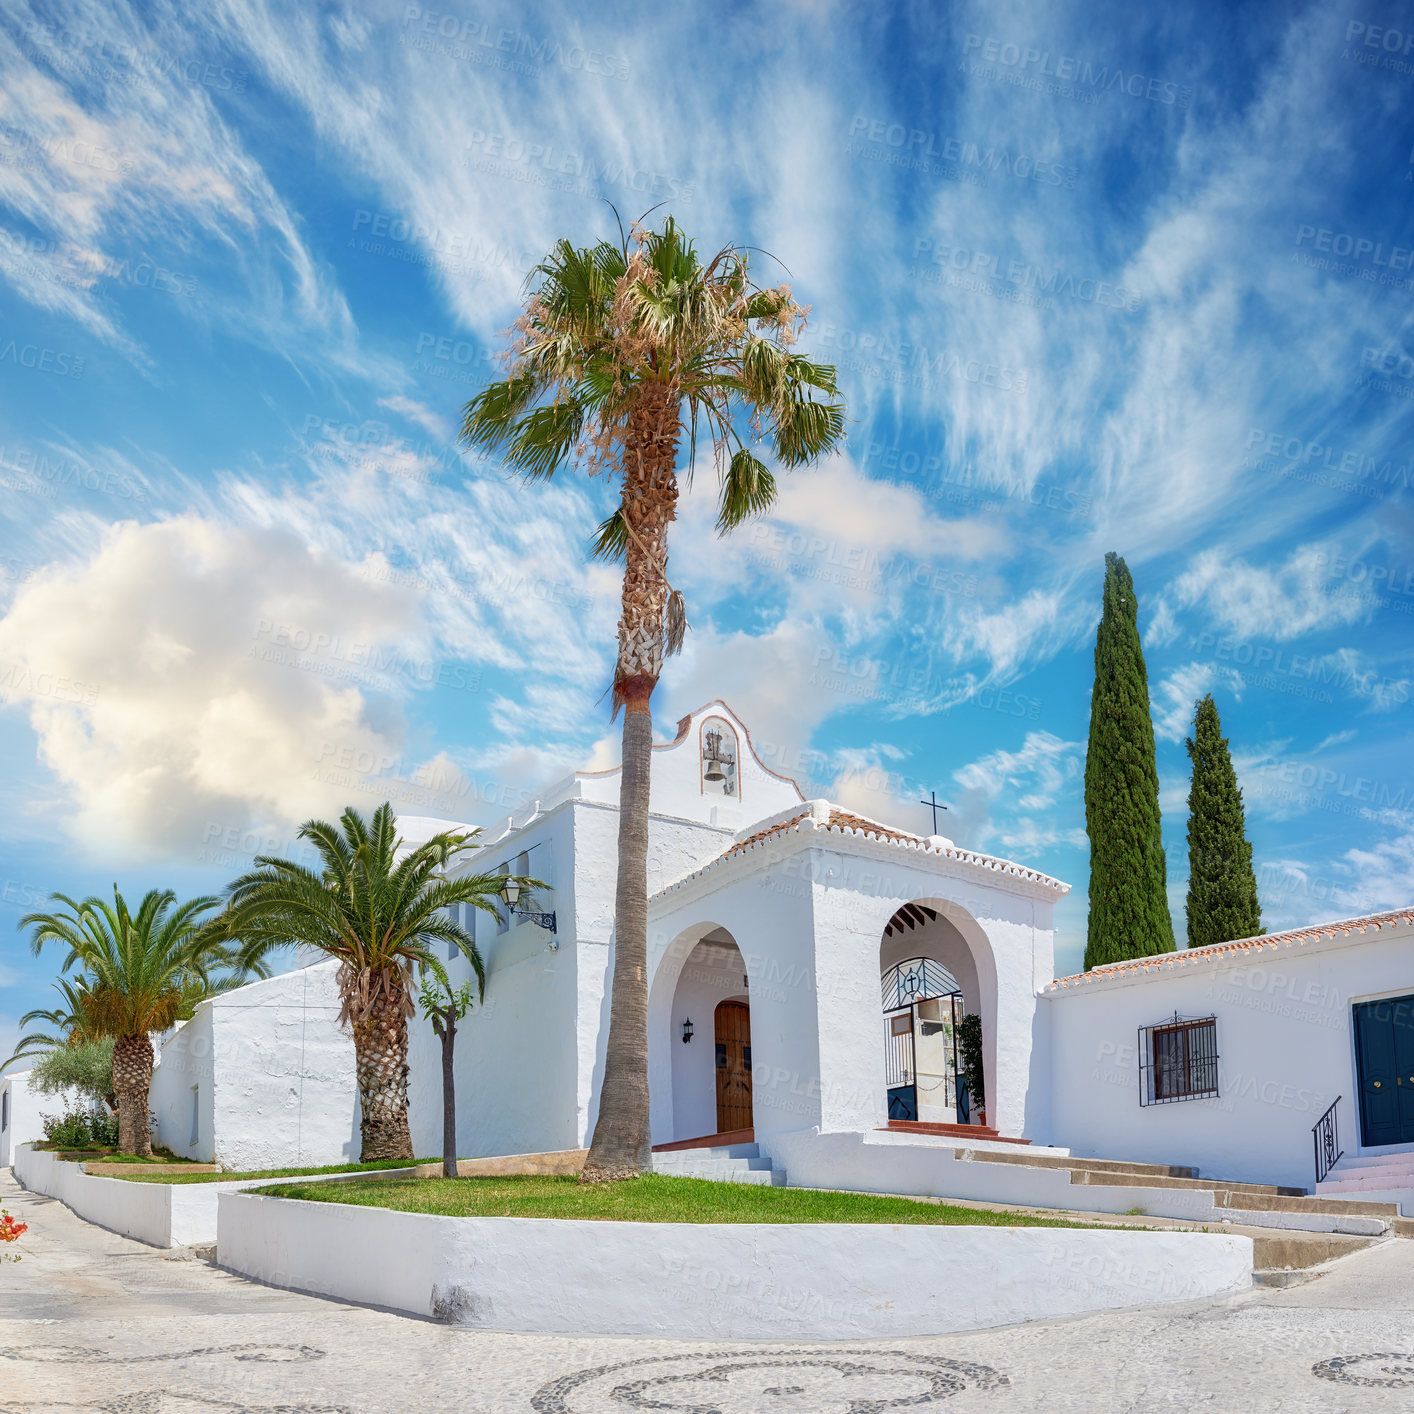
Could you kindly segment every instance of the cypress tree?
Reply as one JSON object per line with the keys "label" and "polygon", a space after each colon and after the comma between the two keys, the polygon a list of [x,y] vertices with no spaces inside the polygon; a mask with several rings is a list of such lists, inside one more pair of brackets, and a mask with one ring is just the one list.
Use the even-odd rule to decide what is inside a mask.
{"label": "cypress tree", "polygon": [[1102,616],[1095,643],[1095,671],[1085,777],[1086,827],[1090,842],[1089,914],[1085,968],[1175,950],[1174,933],[1168,906],[1155,747],[1145,666],[1137,623],[1137,598],[1125,560],[1113,552],[1107,554]]}
{"label": "cypress tree", "polygon": [[1193,766],[1189,802],[1188,841],[1190,877],[1187,898],[1187,928],[1189,948],[1254,936],[1262,932],[1251,846],[1246,835],[1242,796],[1214,700],[1209,693],[1195,704],[1193,735],[1186,740],[1186,749]]}

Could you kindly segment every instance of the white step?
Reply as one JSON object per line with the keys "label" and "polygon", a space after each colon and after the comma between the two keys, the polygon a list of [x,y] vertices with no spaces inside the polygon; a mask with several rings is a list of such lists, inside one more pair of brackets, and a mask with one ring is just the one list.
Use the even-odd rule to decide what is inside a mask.
{"label": "white step", "polygon": [[1371,1155],[1344,1155],[1332,1169],[1331,1173],[1362,1173],[1372,1171],[1385,1171],[1390,1169],[1414,1171],[1414,1151],[1402,1150],[1385,1154]]}
{"label": "white step", "polygon": [[1414,1170],[1389,1170],[1345,1173],[1332,1172],[1332,1176],[1320,1182],[1316,1187],[1317,1196],[1346,1193],[1356,1194],[1369,1190],[1395,1188],[1414,1188]]}
{"label": "white step", "polygon": [[707,1148],[671,1151],[653,1154],[653,1172],[676,1176],[700,1178],[719,1181],[785,1186],[785,1173],[775,1169],[770,1159],[761,1155],[755,1143]]}

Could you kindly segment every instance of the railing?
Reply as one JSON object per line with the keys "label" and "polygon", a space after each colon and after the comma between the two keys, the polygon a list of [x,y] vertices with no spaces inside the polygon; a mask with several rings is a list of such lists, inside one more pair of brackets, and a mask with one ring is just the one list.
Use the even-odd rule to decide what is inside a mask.
{"label": "railing", "polygon": [[1321,1182],[1344,1154],[1339,1145],[1336,1110],[1342,1096],[1338,1096],[1312,1129],[1317,1185]]}

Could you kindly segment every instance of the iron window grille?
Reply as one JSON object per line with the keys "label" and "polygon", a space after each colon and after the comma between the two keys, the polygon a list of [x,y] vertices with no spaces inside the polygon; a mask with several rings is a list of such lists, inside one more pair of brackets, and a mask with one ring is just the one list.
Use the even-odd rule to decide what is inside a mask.
{"label": "iron window grille", "polygon": [[1145,1106],[1219,1096],[1218,1053],[1216,1035],[1216,1017],[1182,1018],[1176,1013],[1171,1019],[1139,1029],[1138,1048],[1140,1068],[1140,1105]]}

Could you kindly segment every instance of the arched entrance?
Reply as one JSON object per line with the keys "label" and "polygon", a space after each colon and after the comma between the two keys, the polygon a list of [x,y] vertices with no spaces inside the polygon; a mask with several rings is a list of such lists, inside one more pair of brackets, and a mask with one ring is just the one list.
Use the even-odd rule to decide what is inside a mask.
{"label": "arched entrance", "polygon": [[654,985],[663,1001],[650,1005],[650,1068],[654,1053],[661,1057],[657,1070],[670,1095],[660,1095],[654,1129],[655,1144],[681,1144],[718,1135],[750,1130],[753,1126],[752,1060],[750,1026],[750,991],[745,962],[732,934],[724,927],[707,925],[693,942],[691,933],[677,944],[686,952],[676,976],[660,971]]}
{"label": "arched entrance", "polygon": [[[984,1123],[985,1094],[993,1062],[995,1011],[995,968],[984,938],[979,950],[968,935],[977,929],[972,917],[945,901],[929,899],[905,903],[892,914],[883,930],[879,958],[888,1121],[947,1125]],[[980,1018],[982,1058],[966,1041],[968,1016]]]}
{"label": "arched entrance", "polygon": [[943,965],[926,956],[916,956],[889,967],[881,976],[881,998],[883,1010],[888,1119],[948,1123],[967,1122],[969,1110],[967,1085],[959,1080],[958,1029],[964,1013],[961,988]]}

